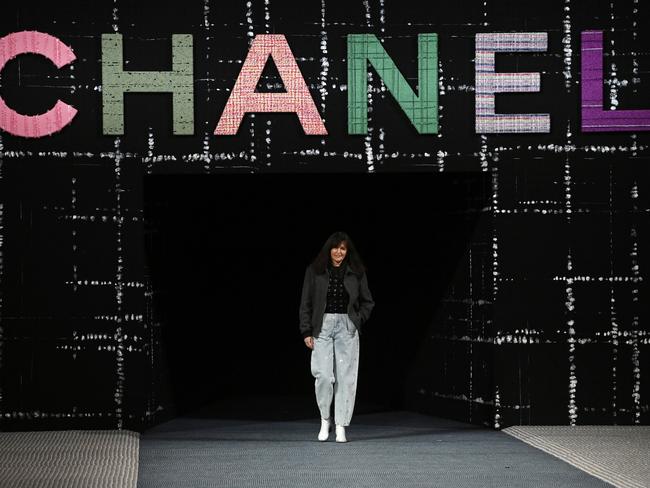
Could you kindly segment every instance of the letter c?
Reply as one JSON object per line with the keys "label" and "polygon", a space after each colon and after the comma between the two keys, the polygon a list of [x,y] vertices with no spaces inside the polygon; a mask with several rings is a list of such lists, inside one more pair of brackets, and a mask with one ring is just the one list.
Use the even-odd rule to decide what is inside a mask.
{"label": "letter c", "polygon": [[[34,138],[42,137],[57,132],[70,123],[78,111],[74,107],[58,100],[53,108],[42,114],[34,116],[20,114],[7,106],[0,95],[0,129],[16,136]],[[59,39],[51,35],[35,31],[23,31],[6,35],[0,39],[0,72],[7,62],[19,55],[28,53],[39,54],[47,58],[60,68],[74,61],[76,57],[71,49]]]}

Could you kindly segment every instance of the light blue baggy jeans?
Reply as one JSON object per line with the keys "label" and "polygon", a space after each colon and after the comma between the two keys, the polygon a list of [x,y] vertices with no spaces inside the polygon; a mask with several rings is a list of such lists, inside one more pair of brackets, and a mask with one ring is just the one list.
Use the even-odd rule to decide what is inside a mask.
{"label": "light blue baggy jeans", "polygon": [[311,372],[315,380],[315,390],[318,407],[323,419],[329,419],[333,396],[335,401],[334,418],[336,424],[346,426],[350,424],[356,396],[359,356],[359,335],[356,327],[349,317],[347,313],[324,313],[322,327],[318,337],[314,337],[314,347],[311,353]]}

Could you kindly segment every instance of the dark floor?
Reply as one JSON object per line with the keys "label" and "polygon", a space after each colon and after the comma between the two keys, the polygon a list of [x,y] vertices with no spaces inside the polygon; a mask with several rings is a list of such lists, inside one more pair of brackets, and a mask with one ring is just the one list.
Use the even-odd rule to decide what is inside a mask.
{"label": "dark floor", "polygon": [[250,487],[254,486],[311,487],[433,487],[605,487],[611,486],[560,460],[499,431],[404,411],[383,411],[378,407],[360,405],[347,431],[348,443],[335,443],[333,433],[327,442],[317,441],[320,420],[312,399],[255,397],[245,397],[204,408],[191,415],[186,415],[157,426],[144,433],[140,442],[138,486],[142,488],[155,487]]}
{"label": "dark floor", "polygon": [[[266,394],[262,395],[250,395],[234,394],[217,402],[196,409],[184,417],[190,417],[250,420],[267,420],[271,421],[312,419],[320,417],[314,396],[284,394],[275,396]],[[355,416],[364,414],[381,412],[389,410],[386,406],[375,404],[357,399],[354,410]],[[332,413],[334,410],[334,403],[332,403]]]}

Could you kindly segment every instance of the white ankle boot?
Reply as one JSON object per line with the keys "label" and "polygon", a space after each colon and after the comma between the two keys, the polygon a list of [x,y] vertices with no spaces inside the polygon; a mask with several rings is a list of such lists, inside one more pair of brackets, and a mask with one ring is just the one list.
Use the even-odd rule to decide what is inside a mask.
{"label": "white ankle boot", "polygon": [[331,421],[328,419],[321,419],[321,427],[320,431],[318,435],[318,440],[321,441],[325,441],[328,439],[330,430]]}
{"label": "white ankle boot", "polygon": [[340,425],[336,425],[336,442],[347,442],[347,441],[345,433],[345,427]]}

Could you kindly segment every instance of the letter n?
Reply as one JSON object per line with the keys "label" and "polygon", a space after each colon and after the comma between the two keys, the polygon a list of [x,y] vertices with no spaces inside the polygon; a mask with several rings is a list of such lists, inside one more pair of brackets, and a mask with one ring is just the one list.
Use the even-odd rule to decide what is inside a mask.
{"label": "letter n", "polygon": [[368,112],[368,61],[375,70],[419,134],[436,134],[438,130],[438,97],[437,34],[433,33],[418,34],[418,87],[419,95],[416,95],[374,34],[348,34],[348,134],[367,134],[368,130],[367,116]]}

